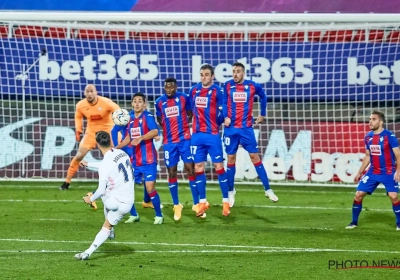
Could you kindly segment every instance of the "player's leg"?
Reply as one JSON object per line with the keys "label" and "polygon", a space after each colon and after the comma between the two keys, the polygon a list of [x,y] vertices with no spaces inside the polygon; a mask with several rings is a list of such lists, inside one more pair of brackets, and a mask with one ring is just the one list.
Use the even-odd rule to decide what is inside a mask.
{"label": "player's leg", "polygon": [[[114,227],[112,227],[110,231],[110,233],[108,237],[111,240],[115,239],[116,237],[114,230]],[[104,212],[105,220],[107,220],[109,210],[104,206]]]}
{"label": "player's leg", "polygon": [[221,139],[220,139],[219,135],[212,135],[207,142],[207,149],[215,168],[217,174],[222,195],[222,201],[223,207],[222,214],[225,216],[229,216],[230,212],[230,209],[228,195],[229,188],[228,183],[228,178],[224,168],[224,163]]}
{"label": "player's leg", "polygon": [[267,173],[258,153],[258,145],[255,136],[253,128],[243,128],[241,135],[240,142],[245,150],[249,153],[250,158],[263,185],[264,186],[265,196],[269,198],[273,202],[277,202],[278,198],[270,187]]}
{"label": "player's leg", "polygon": [[178,152],[178,153],[184,163],[184,167],[188,177],[190,189],[192,194],[193,202],[194,206],[195,205],[200,202],[199,201],[198,185],[196,182],[196,175],[195,175],[193,159],[192,152],[191,140],[186,140],[181,142],[177,144]]}
{"label": "player's leg", "polygon": [[60,190],[66,190],[68,189],[71,182],[72,178],[78,170],[80,162],[81,162],[88,152],[92,149],[96,147],[95,137],[95,133],[93,132],[87,131],[85,135],[79,145],[78,151],[77,153],[70,163],[70,165],[68,169],[66,178],[64,183],[60,186]]}
{"label": "player's leg", "polygon": [[379,184],[379,182],[376,178],[376,175],[366,173],[361,179],[357,187],[355,196],[353,200],[352,211],[352,220],[350,224],[345,228],[348,229],[353,229],[357,227],[358,225],[359,216],[362,210],[362,204],[364,197],[368,194],[372,194]]}
{"label": "player's leg", "polygon": [[398,196],[398,189],[399,185],[398,183],[394,181],[394,175],[381,175],[382,177],[381,183],[384,184],[387,194],[390,199],[392,203],[392,207],[394,214],[396,218],[396,230],[400,231],[400,202]]}
{"label": "player's leg", "polygon": [[161,210],[161,204],[160,197],[155,187],[156,180],[157,174],[157,165],[155,164],[151,164],[143,167],[146,168],[143,170],[144,174],[145,184],[145,188],[151,199],[152,205],[154,206],[155,214],[155,219],[154,224],[162,224],[163,222],[163,216]]}
{"label": "player's leg", "polygon": [[79,260],[85,260],[89,258],[92,253],[96,250],[109,238],[112,228],[121,220],[124,215],[128,213],[132,205],[133,204],[127,204],[119,202],[113,197],[109,197],[104,203],[106,208],[108,209],[107,218],[104,223],[102,228],[96,236],[93,242],[88,249],[81,253],[75,255],[75,258]]}
{"label": "player's leg", "polygon": [[178,151],[177,144],[172,143],[170,144],[164,144],[164,155],[165,163],[167,167],[168,175],[168,184],[170,192],[174,205],[173,209],[174,213],[174,220],[180,220],[182,213],[183,205],[179,203],[178,188],[177,171],[177,167],[179,160],[179,156]]}
{"label": "player's leg", "polygon": [[[133,204],[130,210],[130,214],[129,218],[124,222],[127,223],[131,223],[138,222],[140,221],[140,217],[137,212],[135,205]],[[135,167],[134,169],[133,167],[134,173],[134,177],[135,185],[140,186],[142,182],[143,174],[142,169],[139,167]]]}
{"label": "player's leg", "polygon": [[227,170],[226,170],[228,181],[228,185],[229,189],[228,192],[229,206],[233,208],[235,201],[235,197],[236,191],[234,187],[234,181],[236,170],[235,164],[236,162],[236,155],[239,145],[240,135],[238,129],[232,128],[224,128],[224,134],[223,139],[227,156]]}
{"label": "player's leg", "polygon": [[[191,149],[192,158],[194,162],[194,169],[196,180],[191,186],[193,199],[193,205],[192,210],[201,217],[205,218],[206,215],[200,214],[205,212],[209,207],[209,204],[206,199],[206,178],[204,170],[204,163],[207,159],[207,146],[205,145],[207,138],[211,135],[203,133],[196,133],[192,135],[190,150]],[[189,168],[192,166],[188,166]]]}

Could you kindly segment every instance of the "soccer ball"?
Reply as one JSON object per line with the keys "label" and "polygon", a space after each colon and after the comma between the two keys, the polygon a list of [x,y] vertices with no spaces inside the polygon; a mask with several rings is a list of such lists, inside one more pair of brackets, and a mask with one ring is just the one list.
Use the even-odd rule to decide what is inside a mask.
{"label": "soccer ball", "polygon": [[123,126],[127,125],[130,120],[130,116],[128,111],[125,109],[119,109],[115,111],[114,111],[112,115],[112,119],[115,124],[119,126]]}

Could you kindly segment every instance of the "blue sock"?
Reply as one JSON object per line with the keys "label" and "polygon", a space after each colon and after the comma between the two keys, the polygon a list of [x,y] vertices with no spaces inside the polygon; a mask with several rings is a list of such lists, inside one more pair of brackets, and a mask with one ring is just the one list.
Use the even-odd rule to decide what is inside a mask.
{"label": "blue sock", "polygon": [[399,226],[400,226],[400,201],[397,202],[392,204],[392,208],[396,217],[396,225]]}
{"label": "blue sock", "polygon": [[235,164],[227,164],[227,172],[226,170],[228,181],[228,189],[229,191],[233,191],[234,187],[234,181],[236,170]]}
{"label": "blue sock", "polygon": [[177,178],[171,178],[168,180],[169,182],[168,184],[170,192],[173,202],[174,206],[175,205],[179,204],[178,191],[178,183]]}
{"label": "blue sock", "polygon": [[196,182],[196,177],[192,176],[189,176],[188,179],[189,179],[189,183],[192,195],[193,203],[195,205],[199,203],[199,195],[198,188],[199,184],[197,183]]}
{"label": "blue sock", "polygon": [[157,217],[162,217],[161,206],[160,196],[159,195],[155,189],[153,192],[149,194],[149,196],[151,199]]}
{"label": "blue sock", "polygon": [[257,162],[259,163],[254,163],[255,168],[258,175],[264,187],[264,189],[265,191],[270,189],[269,182],[269,180],[265,169],[261,161]]}
{"label": "blue sock", "polygon": [[144,196],[143,201],[147,203],[148,203],[152,200],[151,199],[146,189],[145,182],[144,185]]}
{"label": "blue sock", "polygon": [[130,211],[130,215],[133,216],[138,216],[136,209],[134,204],[133,203],[131,210]]}
{"label": "blue sock", "polygon": [[229,188],[228,181],[227,173],[226,173],[224,168],[215,171],[217,172],[221,191],[222,192],[222,196],[224,199],[228,199],[228,192]]}
{"label": "blue sock", "polygon": [[197,189],[199,196],[200,200],[205,200],[206,198],[206,176],[204,171],[202,172],[196,172],[196,178],[195,176]]}
{"label": "blue sock", "polygon": [[362,201],[358,201],[354,200],[353,202],[352,211],[352,224],[358,225],[358,219],[360,214],[362,210]]}

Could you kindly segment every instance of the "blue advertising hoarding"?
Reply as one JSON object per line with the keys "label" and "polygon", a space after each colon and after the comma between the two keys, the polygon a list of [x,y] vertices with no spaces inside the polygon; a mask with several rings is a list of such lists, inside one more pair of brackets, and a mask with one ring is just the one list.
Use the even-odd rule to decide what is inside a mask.
{"label": "blue advertising hoarding", "polygon": [[[155,41],[133,40],[122,41],[100,40],[64,40],[39,38],[35,39],[0,39],[0,69],[1,73],[0,88],[2,94],[13,95],[22,93],[21,82],[14,77],[39,57],[39,63],[30,71],[26,86],[26,94],[44,96],[81,96],[85,84],[93,82],[104,96],[129,96],[140,89],[151,97],[158,97],[162,92],[163,80],[168,77],[175,77],[178,81],[180,91],[187,91],[194,83],[199,82],[199,69],[202,63],[209,63],[215,66],[216,82],[222,83],[231,77],[231,64],[238,60],[246,65],[247,77],[261,84],[264,88],[270,101],[282,102],[295,101],[343,101],[400,100],[399,88],[400,82],[400,56],[396,44],[374,43],[313,43],[271,42],[189,41],[159,40]],[[43,48],[47,50],[47,56],[39,56]]]}

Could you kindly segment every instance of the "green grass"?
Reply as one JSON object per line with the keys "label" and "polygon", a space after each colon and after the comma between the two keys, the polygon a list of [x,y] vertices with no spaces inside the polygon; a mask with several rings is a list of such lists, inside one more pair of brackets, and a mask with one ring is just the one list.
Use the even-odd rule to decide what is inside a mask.
{"label": "green grass", "polygon": [[[207,212],[207,219],[196,218],[191,209],[191,196],[187,186],[180,184],[180,198],[185,207],[181,221],[174,222],[170,196],[166,186],[159,183],[159,192],[164,205],[165,225],[152,225],[154,213],[152,209],[144,209],[137,203],[137,208],[141,218],[140,223],[130,224],[119,223],[116,227],[117,240],[104,243],[87,261],[76,261],[72,256],[77,252],[84,251],[91,243],[104,221],[103,211],[89,209],[81,199],[86,192],[95,188],[93,184],[74,183],[69,191],[58,191],[58,183],[28,183],[0,182],[0,220],[2,224],[0,235],[0,247],[1,279],[136,279],[222,279],[308,279],[389,279],[400,274],[398,269],[350,269],[346,270],[328,269],[328,261],[366,260],[370,263],[381,260],[397,260],[400,249],[395,245],[400,233],[395,231],[395,221],[390,202],[382,190],[366,198],[360,220],[360,226],[354,230],[343,229],[351,221],[351,206],[354,188],[274,187],[280,200],[276,205],[263,196],[262,188],[257,186],[237,186],[236,202],[228,218],[222,216],[221,196],[217,186],[209,186],[208,199],[212,206]],[[142,201],[142,187],[136,187],[136,201]]]}

